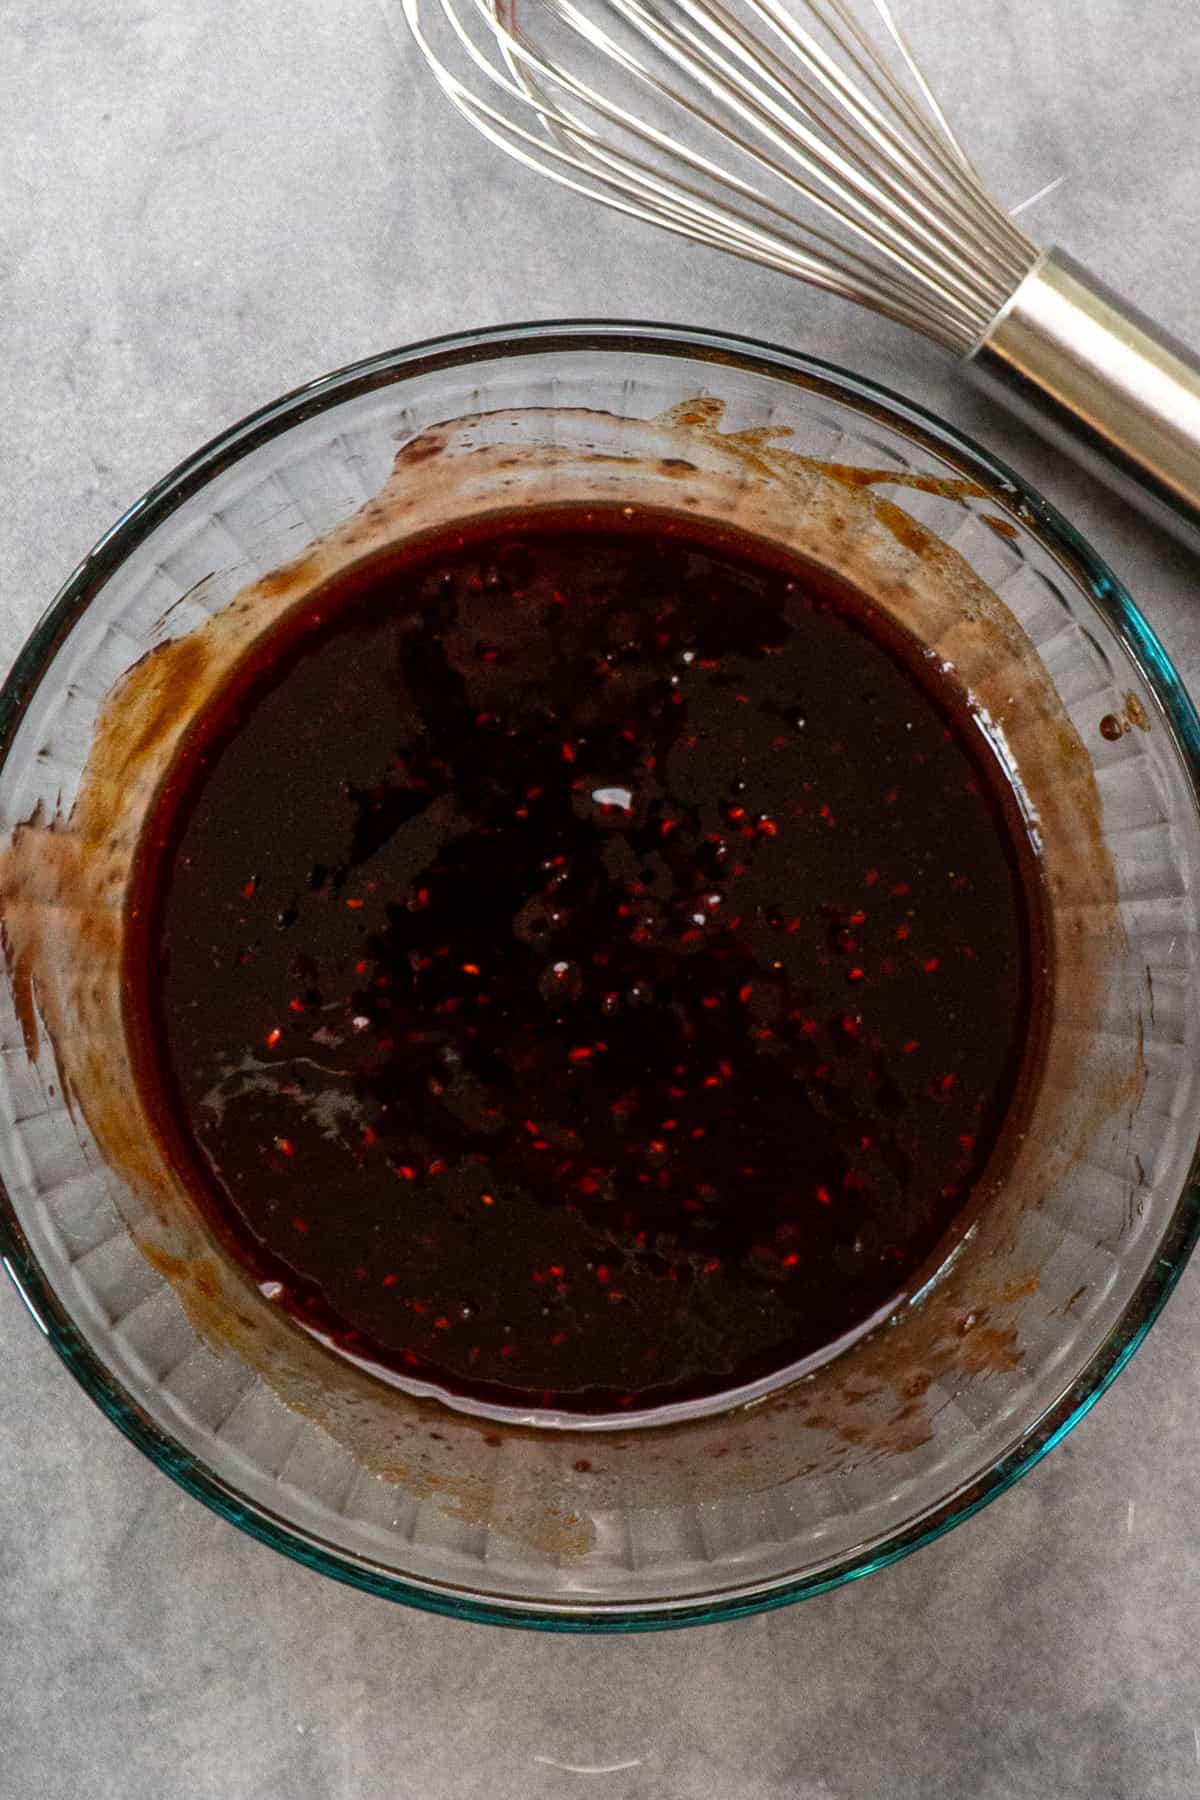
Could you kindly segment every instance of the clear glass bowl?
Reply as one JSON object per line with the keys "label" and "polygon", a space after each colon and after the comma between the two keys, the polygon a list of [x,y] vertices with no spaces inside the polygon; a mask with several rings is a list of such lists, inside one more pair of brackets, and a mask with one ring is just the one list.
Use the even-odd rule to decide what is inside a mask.
{"label": "clear glass bowl", "polygon": [[[897,1559],[1006,1488],[1081,1417],[1135,1349],[1177,1278],[1196,1237],[1198,719],[1165,654],[1124,590],[1070,527],[1005,469],[944,424],[864,381],[811,359],[743,341],[667,328],[583,324],[483,332],[386,355],[313,383],[216,439],[133,507],[75,572],[33,635],[0,695],[0,865],[7,967],[0,993],[0,1251],[31,1312],[84,1389],[149,1457],[219,1513],[299,1560],[375,1593],[459,1616],[564,1629],[624,1630],[727,1617],[814,1593]],[[124,1067],[112,967],[87,929],[104,913],[97,887],[81,910],[60,876],[111,694],[155,647],[205,631],[246,593],[261,608],[289,588],[281,566],[328,567],[390,534],[500,506],[593,497],[703,510],[791,544],[857,580],[919,633],[989,717],[1046,851],[1056,970],[1045,1074],[1014,1170],[939,1272],[879,1329],[788,1389],[744,1409],[663,1427],[543,1430],[472,1418],[377,1383],[276,1321],[173,1200],[150,1204],[131,1149],[99,1120],[87,1071]],[[134,826],[148,796],[135,782],[124,799]]]}

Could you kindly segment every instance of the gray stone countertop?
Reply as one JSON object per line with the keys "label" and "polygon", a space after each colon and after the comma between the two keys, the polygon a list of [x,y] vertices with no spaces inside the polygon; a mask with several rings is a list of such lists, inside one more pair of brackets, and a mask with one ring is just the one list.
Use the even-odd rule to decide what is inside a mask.
{"label": "gray stone countertop", "polygon": [[[1191,1271],[1133,1364],[1067,1443],[986,1512],[899,1566],[804,1605],[736,1624],[634,1639],[561,1639],[441,1621],[364,1597],[283,1560],[184,1497],[105,1422],[43,1344],[7,1282],[0,1290],[0,1795],[5,1800],[471,1800],[601,1793],[615,1800],[1045,1800],[1177,1800],[1200,1793],[1200,1271]],[[1127,581],[1187,677],[1200,679],[1196,563],[963,388],[935,349],[847,306],[595,211],[499,160],[456,119],[423,78],[392,0],[0,0],[0,658],[7,662],[75,560],[146,485],[228,422],[318,372],[409,339],[506,319],[600,314],[716,325],[817,352],[918,398],[994,447],[1064,509]],[[1042,240],[1060,240],[1185,338],[1200,342],[1200,32],[1194,0],[895,0],[995,188],[1010,204],[1065,176],[1025,221]]]}

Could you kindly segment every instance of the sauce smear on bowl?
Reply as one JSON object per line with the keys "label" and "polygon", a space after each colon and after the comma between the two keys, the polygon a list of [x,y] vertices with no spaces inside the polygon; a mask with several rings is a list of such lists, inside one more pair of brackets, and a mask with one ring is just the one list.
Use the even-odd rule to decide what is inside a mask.
{"label": "sauce smear on bowl", "polygon": [[146,838],[126,986],[142,1081],[197,1206],[275,1304],[352,1356],[464,1402],[591,1416],[714,1398],[782,1372],[860,1327],[923,1272],[967,1206],[998,1177],[1035,1066],[1044,983],[1037,862],[985,732],[941,676],[861,598],[832,589],[769,548],[667,514],[539,512],[458,531],[347,578],[262,646],[194,729]]}

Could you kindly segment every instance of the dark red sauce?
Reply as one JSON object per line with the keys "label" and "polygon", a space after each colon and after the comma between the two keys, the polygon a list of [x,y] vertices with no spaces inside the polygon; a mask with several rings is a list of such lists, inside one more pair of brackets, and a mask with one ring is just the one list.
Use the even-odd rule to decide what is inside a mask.
{"label": "dark red sauce", "polygon": [[1042,965],[1037,874],[1014,802],[984,733],[919,655],[856,597],[816,587],[801,567],[673,516],[541,513],[448,538],[336,588],[253,658],[193,734],[150,832],[128,982],[146,1089],[198,1205],[278,1306],[360,1358],[475,1400],[595,1414],[707,1397],[773,1374],[846,1334],[914,1280],[1002,1155],[1036,1051]]}

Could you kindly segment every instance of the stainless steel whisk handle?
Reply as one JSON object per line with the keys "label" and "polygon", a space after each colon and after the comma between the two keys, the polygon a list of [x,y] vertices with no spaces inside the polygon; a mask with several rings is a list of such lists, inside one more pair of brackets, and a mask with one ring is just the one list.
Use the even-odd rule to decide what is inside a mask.
{"label": "stainless steel whisk handle", "polygon": [[972,380],[1193,549],[1200,550],[1200,360],[1060,250],[1050,250],[1033,266],[965,362]]}

